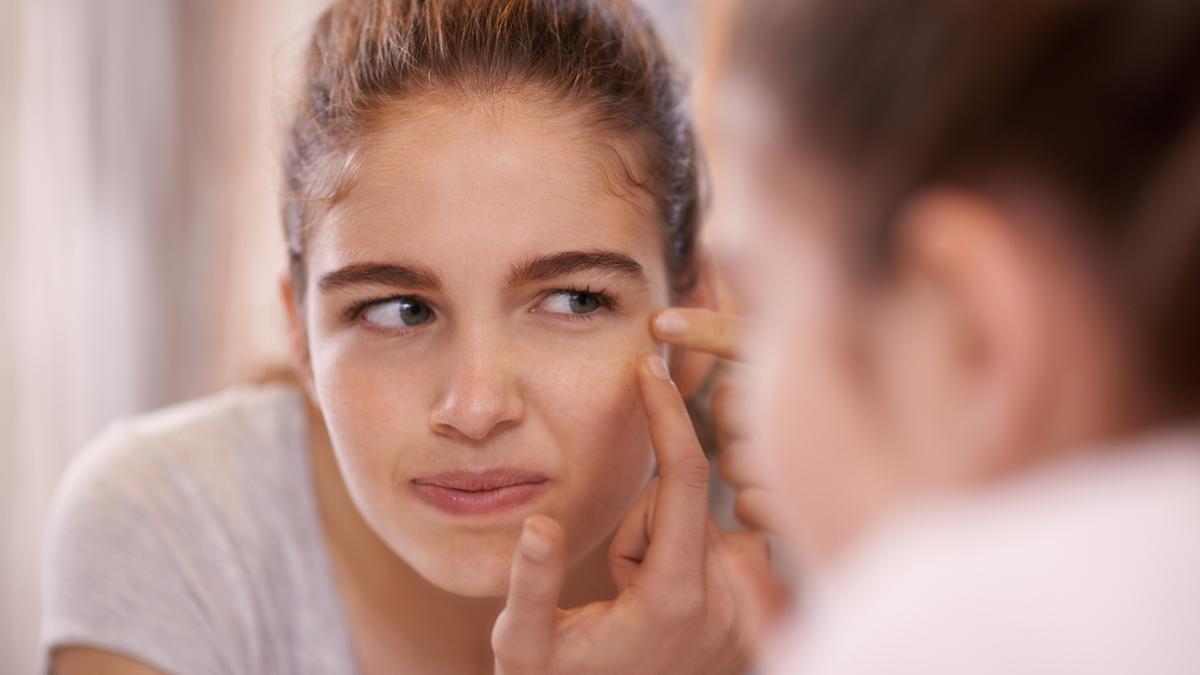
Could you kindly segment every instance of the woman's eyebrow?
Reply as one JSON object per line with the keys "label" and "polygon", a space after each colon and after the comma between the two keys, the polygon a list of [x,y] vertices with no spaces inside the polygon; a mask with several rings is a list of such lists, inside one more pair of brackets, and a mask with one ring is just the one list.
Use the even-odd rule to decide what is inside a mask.
{"label": "woman's eyebrow", "polygon": [[648,281],[641,265],[629,256],[611,251],[597,250],[589,251],[566,251],[534,257],[512,267],[506,281],[509,286],[513,287],[534,281],[544,281],[583,271],[598,271],[631,279],[644,284]]}
{"label": "woman's eyebrow", "polygon": [[370,286],[389,286],[413,290],[435,291],[441,289],[441,283],[437,275],[427,268],[419,266],[373,263],[355,263],[338,269],[322,276],[317,287],[323,292],[329,292],[333,290],[347,287]]}

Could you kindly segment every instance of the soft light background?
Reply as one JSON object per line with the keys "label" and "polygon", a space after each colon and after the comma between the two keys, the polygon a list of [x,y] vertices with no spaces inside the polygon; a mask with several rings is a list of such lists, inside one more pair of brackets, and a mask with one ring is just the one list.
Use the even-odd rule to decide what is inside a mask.
{"label": "soft light background", "polygon": [[[0,0],[0,674],[35,671],[42,529],[54,484],[77,449],[113,418],[196,396],[248,377],[283,358],[283,342],[273,283],[284,262],[276,212],[278,140],[299,49],[324,0]],[[647,0],[669,42],[693,69],[698,62],[698,12],[692,0]]]}

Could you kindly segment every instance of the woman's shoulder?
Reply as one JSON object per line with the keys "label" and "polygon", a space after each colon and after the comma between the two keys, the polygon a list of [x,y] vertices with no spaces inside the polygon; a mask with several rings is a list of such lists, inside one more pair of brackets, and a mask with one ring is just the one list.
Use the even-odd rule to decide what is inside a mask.
{"label": "woman's shoulder", "polygon": [[200,544],[206,536],[238,544],[252,543],[266,525],[278,527],[280,523],[261,521],[282,517],[294,519],[307,513],[294,505],[311,501],[303,394],[284,387],[239,386],[202,398],[114,421],[75,456],[56,489],[48,531],[51,544],[66,538],[65,546],[78,548],[81,535],[101,531],[118,541],[140,534],[182,547]]}
{"label": "woman's shoulder", "polygon": [[[309,480],[304,399],[300,392],[283,387],[240,386],[200,399],[116,421],[78,453],[56,491],[47,529],[43,597],[43,637],[45,649],[72,644],[94,645],[130,655],[169,671],[208,672],[228,663],[244,663],[249,668],[288,668],[276,660],[244,661],[277,651],[286,659],[286,646],[259,643],[270,632],[311,634],[305,627],[282,629],[310,612],[329,620],[337,609],[320,589],[326,567]],[[241,654],[229,652],[237,645],[254,647]]]}
{"label": "woman's shoulder", "polygon": [[[1200,533],[1193,514],[1200,513],[1200,430],[1189,429],[1147,437],[1063,461],[1023,476],[917,507],[883,525],[839,564],[794,635],[806,635],[790,647],[807,653],[797,658],[807,672],[974,672],[1193,673],[1200,656],[1200,575]],[[863,636],[870,636],[870,649],[863,649]]]}
{"label": "woman's shoulder", "polygon": [[212,394],[171,405],[149,412],[117,419],[83,450],[83,454],[114,454],[119,456],[197,452],[211,452],[213,448],[248,443],[268,443],[274,445],[303,436],[304,416],[303,394],[298,390],[282,385],[243,385],[233,386]]}
{"label": "woman's shoulder", "polygon": [[116,493],[125,496],[150,488],[158,490],[169,485],[179,488],[188,485],[212,487],[218,484],[279,475],[271,470],[307,449],[303,394],[287,387],[238,385],[211,395],[113,421],[78,453],[67,470],[60,485],[59,494],[94,488],[114,488]]}

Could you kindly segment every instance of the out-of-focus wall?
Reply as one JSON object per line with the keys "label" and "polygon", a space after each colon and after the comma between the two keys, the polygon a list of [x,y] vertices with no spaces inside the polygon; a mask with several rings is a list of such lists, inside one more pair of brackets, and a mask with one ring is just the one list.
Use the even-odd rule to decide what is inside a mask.
{"label": "out-of-focus wall", "polygon": [[[15,0],[0,0],[0,269],[11,268],[15,229],[15,152],[16,141],[15,120],[16,108],[14,92],[16,85],[15,71],[17,19]],[[13,587],[19,582],[16,573],[16,554],[9,552],[12,547],[19,545],[13,531],[14,515],[8,512],[17,505],[2,495],[16,495],[21,479],[8,457],[15,452],[10,446],[11,440],[6,433],[0,437],[0,608],[10,606]],[[0,434],[12,429],[16,416],[15,402],[14,365],[15,348],[12,331],[0,328]],[[0,617],[0,669],[6,670],[28,664],[18,657],[8,657],[9,652],[19,648],[17,635],[10,636],[10,626],[19,619],[16,615]],[[0,282],[0,311],[6,318],[3,325],[16,320],[7,297],[11,292]]]}
{"label": "out-of-focus wall", "polygon": [[[10,268],[14,240],[15,200],[15,150],[16,142],[15,115],[16,109],[14,92],[16,84],[14,63],[16,56],[16,11],[15,0],[4,0],[0,5],[0,268]],[[15,397],[13,377],[14,347],[11,330],[0,329],[0,430],[11,430],[15,417]],[[16,473],[0,458],[0,495],[13,494],[18,483]],[[0,553],[0,584],[6,584],[9,570],[3,553]],[[7,532],[7,517],[0,511],[0,533]],[[4,295],[0,295],[0,313],[11,308]],[[9,540],[4,539],[0,541],[0,552],[6,548]],[[0,439],[0,457],[5,457],[4,442]],[[2,640],[4,622],[0,622],[0,640]],[[9,320],[16,320],[15,316],[8,314]],[[0,286],[0,294],[8,293]]]}

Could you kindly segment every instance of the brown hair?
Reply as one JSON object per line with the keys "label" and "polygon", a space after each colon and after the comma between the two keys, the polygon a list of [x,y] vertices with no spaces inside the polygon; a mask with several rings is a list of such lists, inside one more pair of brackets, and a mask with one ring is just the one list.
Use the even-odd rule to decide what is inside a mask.
{"label": "brown hair", "polygon": [[1200,402],[1200,143],[1200,3],[1173,0],[835,0],[804,2],[753,0],[743,15],[735,61],[763,84],[786,119],[792,142],[851,176],[863,212],[855,221],[856,250],[870,253],[877,270],[891,248],[893,213],[907,197],[936,182],[978,188],[997,175],[1018,176],[1047,186],[1082,217],[1074,238],[1090,249],[1147,362],[1170,405],[1194,415]]}
{"label": "brown hair", "polygon": [[379,114],[392,104],[437,91],[490,96],[530,87],[550,100],[583,110],[598,132],[618,134],[635,142],[640,171],[621,166],[622,179],[653,194],[662,224],[662,238],[672,290],[678,295],[690,290],[696,281],[695,240],[700,210],[697,151],[683,99],[683,89],[647,17],[628,1],[604,0],[337,0],[318,18],[308,50],[302,92],[284,152],[283,223],[297,296],[303,298],[305,234],[353,177],[355,151]]}

